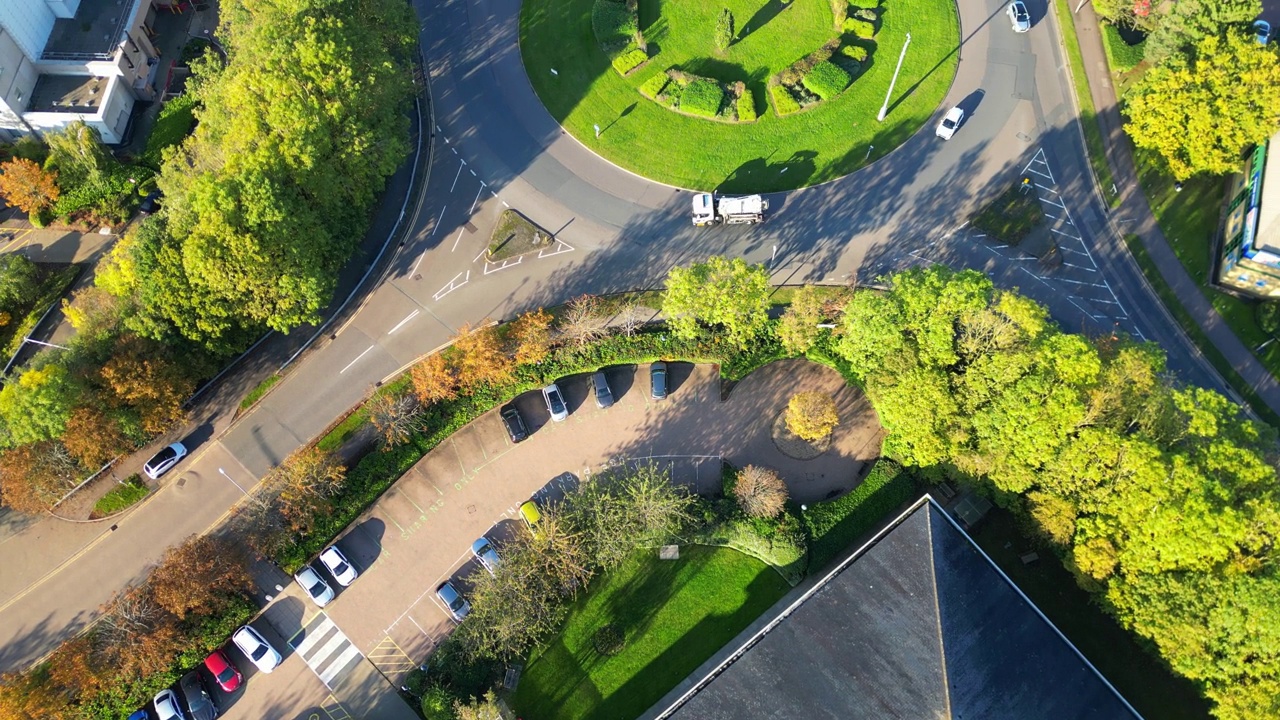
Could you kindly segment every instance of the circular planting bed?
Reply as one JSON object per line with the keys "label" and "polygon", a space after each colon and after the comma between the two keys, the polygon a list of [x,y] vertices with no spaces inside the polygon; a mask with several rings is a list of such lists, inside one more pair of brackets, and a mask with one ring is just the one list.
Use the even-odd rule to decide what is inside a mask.
{"label": "circular planting bed", "polygon": [[[954,0],[857,0],[846,7],[837,0],[722,0],[718,3],[689,0],[524,0],[521,18],[521,50],[526,70],[542,102],[565,129],[601,156],[629,170],[661,182],[693,189],[764,193],[833,180],[892,150],[916,131],[940,104],[955,74],[959,31]],[[912,39],[884,123],[876,120],[908,31]],[[726,8],[733,17],[733,29],[726,47],[723,15]]]}

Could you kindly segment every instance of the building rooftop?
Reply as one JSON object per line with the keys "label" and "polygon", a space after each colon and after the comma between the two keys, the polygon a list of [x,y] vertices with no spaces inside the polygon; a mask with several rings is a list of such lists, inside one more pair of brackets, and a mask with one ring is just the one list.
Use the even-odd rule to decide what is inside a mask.
{"label": "building rooftop", "polygon": [[141,0],[82,0],[74,18],[56,20],[42,55],[43,60],[82,60],[109,59],[119,45],[126,28]]}
{"label": "building rooftop", "polygon": [[920,503],[775,618],[660,716],[681,720],[716,720],[795,717],[932,720],[1133,720],[1140,716],[931,499]]}
{"label": "building rooftop", "polygon": [[54,75],[44,74],[39,76],[32,92],[28,112],[58,112],[88,114],[98,113],[111,79],[86,75]]}
{"label": "building rooftop", "polygon": [[1258,211],[1256,233],[1256,238],[1253,244],[1255,248],[1265,249],[1275,254],[1280,254],[1280,131],[1270,138],[1266,154],[1265,166],[1261,178],[1261,196],[1257,207]]}

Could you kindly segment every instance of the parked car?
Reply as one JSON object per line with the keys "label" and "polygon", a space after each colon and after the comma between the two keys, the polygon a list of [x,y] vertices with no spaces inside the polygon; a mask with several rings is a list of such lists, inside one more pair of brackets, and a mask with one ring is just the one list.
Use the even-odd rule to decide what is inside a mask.
{"label": "parked car", "polygon": [[542,393],[550,415],[553,421],[558,422],[565,420],[568,415],[568,410],[563,398],[563,396],[557,384],[553,383],[542,389]]}
{"label": "parked car", "polygon": [[496,567],[500,561],[495,549],[486,537],[481,537],[475,541],[471,547],[472,554],[477,560],[490,574],[494,573]]}
{"label": "parked car", "polygon": [[945,140],[951,139],[961,124],[965,115],[964,110],[958,107],[953,107],[946,114],[936,129],[936,135]]}
{"label": "parked car", "polygon": [[331,545],[319,554],[319,559],[340,586],[347,587],[358,577],[358,572],[336,545]]}
{"label": "parked car", "polygon": [[266,639],[251,626],[246,625],[236,630],[232,635],[232,643],[247,656],[262,673],[270,673],[283,662],[279,652],[275,650]]}
{"label": "parked car", "polygon": [[1254,37],[1257,43],[1261,45],[1265,45],[1269,43],[1272,35],[1272,28],[1269,22],[1264,20],[1256,20],[1253,24]]}
{"label": "parked car", "polygon": [[144,464],[143,469],[145,474],[152,480],[157,480],[176,465],[176,464],[189,453],[181,442],[175,442],[160,451]]}
{"label": "parked car", "polygon": [[239,670],[233,665],[223,650],[217,649],[204,659],[204,667],[211,673],[223,691],[229,693],[236,691],[241,685],[243,677]]}
{"label": "parked car", "polygon": [[518,410],[512,405],[506,405],[501,409],[500,414],[509,436],[513,443],[519,443],[528,437],[528,431]]}
{"label": "parked car", "polygon": [[145,708],[136,711],[129,716],[127,720],[150,720],[150,716]]}
{"label": "parked car", "polygon": [[153,702],[159,720],[185,720],[185,716],[179,703],[177,695],[172,689],[167,688],[154,695]]}
{"label": "parked car", "polygon": [[1013,31],[1017,33],[1023,33],[1028,32],[1031,28],[1031,22],[1029,13],[1025,4],[1020,0],[1012,0],[1006,10],[1011,22]]}
{"label": "parked car", "polygon": [[439,599],[446,607],[451,616],[460,623],[470,611],[470,604],[461,596],[450,582],[447,581],[438,587],[436,592]]}
{"label": "parked car", "polygon": [[651,388],[651,397],[656,400],[665,398],[668,394],[668,370],[666,362],[655,362],[651,364],[650,372]]}
{"label": "parked car", "polygon": [[519,509],[519,514],[524,521],[531,532],[536,532],[538,522],[540,521],[540,512],[535,501],[530,500],[523,503]]}
{"label": "parked car", "polygon": [[310,598],[320,607],[326,606],[334,597],[334,592],[315,570],[309,565],[305,565],[294,574],[295,580],[307,593]]}
{"label": "parked car", "polygon": [[218,714],[218,708],[205,687],[203,679],[197,671],[190,671],[181,678],[179,683],[189,716],[193,720],[214,720]]}
{"label": "parked car", "polygon": [[604,409],[611,407],[614,403],[614,399],[605,374],[601,371],[597,371],[592,376],[592,384],[596,403],[599,408]]}

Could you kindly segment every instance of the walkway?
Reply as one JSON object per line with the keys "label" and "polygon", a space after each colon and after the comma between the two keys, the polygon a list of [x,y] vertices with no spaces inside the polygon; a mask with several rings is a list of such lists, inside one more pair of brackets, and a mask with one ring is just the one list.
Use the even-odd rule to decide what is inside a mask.
{"label": "walkway", "polygon": [[1120,190],[1121,200],[1118,212],[1133,221],[1126,230],[1138,235],[1164,280],[1172,289],[1184,307],[1235,371],[1248,383],[1271,410],[1280,413],[1280,384],[1233,332],[1202,292],[1198,282],[1188,273],[1170,246],[1155,218],[1138,182],[1131,141],[1124,131],[1119,106],[1108,68],[1097,18],[1091,5],[1087,4],[1074,15],[1076,31],[1090,88],[1106,148],[1107,159]]}

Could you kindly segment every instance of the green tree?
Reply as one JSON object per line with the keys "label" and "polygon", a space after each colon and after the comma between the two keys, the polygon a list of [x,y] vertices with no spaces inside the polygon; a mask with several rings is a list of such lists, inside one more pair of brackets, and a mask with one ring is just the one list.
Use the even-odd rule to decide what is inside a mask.
{"label": "green tree", "polygon": [[724,8],[717,18],[713,40],[715,46],[718,51],[722,53],[731,45],[734,35],[734,19],[732,13],[728,8]]}
{"label": "green tree", "polygon": [[119,164],[110,153],[102,142],[100,132],[81,121],[75,121],[61,130],[45,134],[44,138],[49,147],[49,155],[45,162],[46,167],[57,170],[60,185],[65,188],[72,188],[82,184],[99,181],[114,170]]}
{"label": "green tree", "polygon": [[[1158,63],[1173,55],[1184,52],[1197,45],[1207,37],[1219,37],[1226,33],[1245,27],[1262,13],[1261,0],[1177,0],[1177,2],[1161,3],[1147,2],[1145,8],[1158,7],[1142,15],[1129,11],[1138,27],[1149,31],[1144,47],[1144,57],[1148,62]],[[1134,8],[1145,6],[1141,3],[1133,3]]]}
{"label": "green tree", "polygon": [[[823,288],[811,285],[805,285],[796,292],[791,303],[783,313],[779,321],[777,332],[784,348],[791,354],[801,355],[808,351],[818,339],[823,331],[818,325],[825,323],[833,315],[832,304],[827,296],[831,288]],[[842,294],[837,294],[834,306],[838,307],[849,299]]]}
{"label": "green tree", "polygon": [[59,438],[64,431],[77,392],[76,387],[66,368],[56,363],[50,363],[41,368],[32,368],[25,371],[14,381],[7,382],[0,392],[0,416],[6,424],[11,445],[20,445]]}
{"label": "green tree", "polygon": [[594,567],[607,570],[619,566],[637,547],[658,545],[666,541],[691,519],[690,511],[694,500],[693,496],[673,484],[667,471],[652,465],[642,465],[632,469],[606,471],[584,478],[574,490],[567,495],[557,514],[568,530],[577,535]]}
{"label": "green tree", "polygon": [[0,256],[0,309],[14,310],[26,303],[34,304],[40,285],[40,268],[26,256],[16,253],[6,253]]}
{"label": "green tree", "polygon": [[1248,145],[1265,141],[1280,125],[1280,57],[1270,49],[1260,45],[1236,30],[1221,37],[1214,35],[1199,39],[1189,54],[1174,54],[1144,75],[1125,95],[1126,128],[1137,147],[1155,151],[1165,160],[1174,176],[1182,180],[1196,173],[1224,174],[1238,169],[1241,151]]}
{"label": "green tree", "polygon": [[767,328],[770,286],[768,271],[761,265],[749,265],[739,257],[730,260],[714,255],[703,263],[695,263],[687,267],[673,267],[668,276],[663,305],[672,332],[678,337],[691,339],[697,336],[699,323],[722,328],[729,342],[743,349]]}

